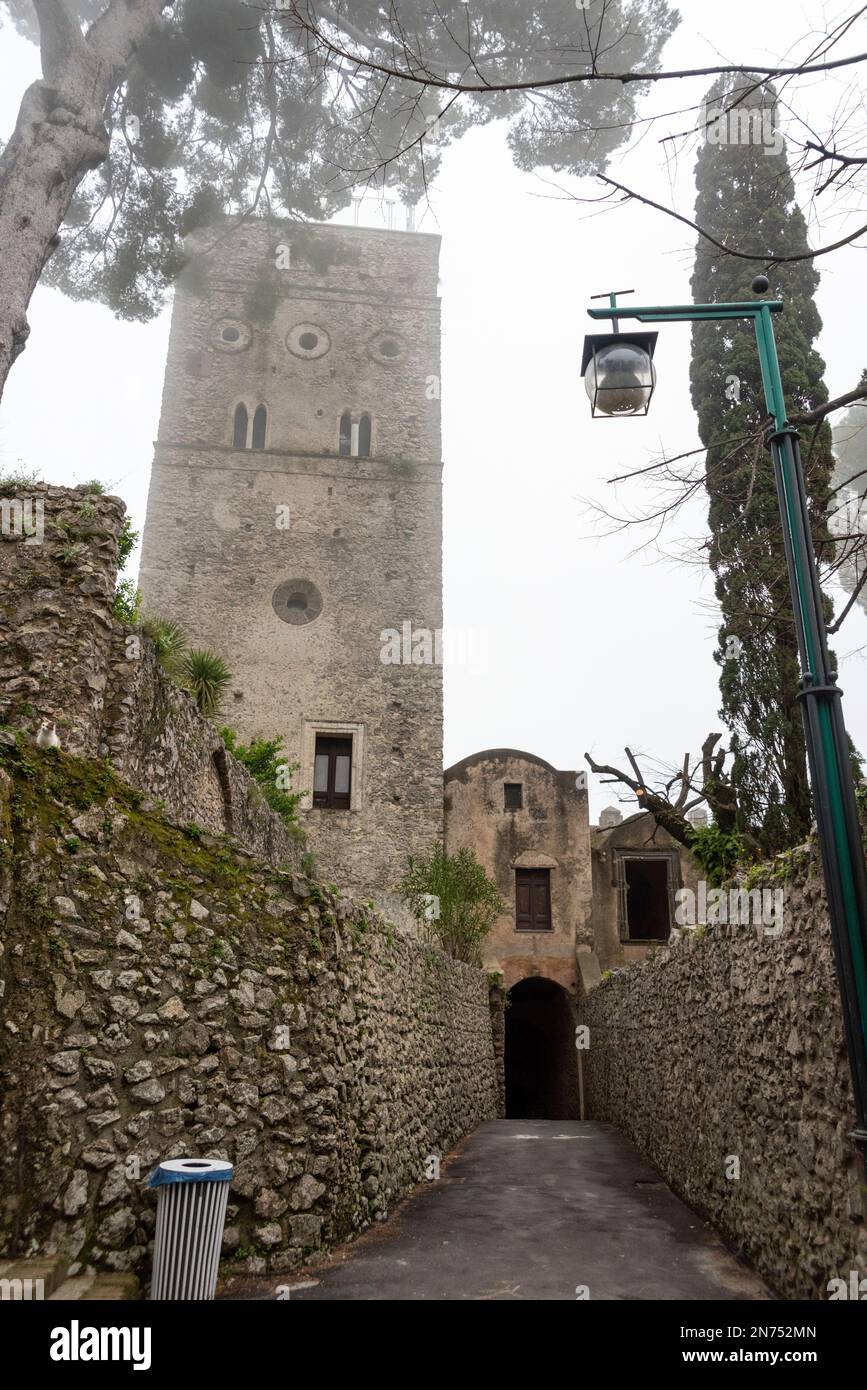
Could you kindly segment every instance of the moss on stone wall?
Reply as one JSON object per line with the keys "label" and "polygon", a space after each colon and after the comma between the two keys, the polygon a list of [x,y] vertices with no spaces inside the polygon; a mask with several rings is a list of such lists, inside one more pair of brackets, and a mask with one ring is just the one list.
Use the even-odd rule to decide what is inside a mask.
{"label": "moss on stone wall", "polygon": [[0,1250],[7,1255],[62,1252],[72,1260],[147,1275],[155,1207],[143,1181],[156,1161],[185,1154],[226,1157],[236,1164],[224,1252],[241,1269],[288,1271],[314,1250],[344,1238],[384,1213],[422,1178],[428,1153],[444,1154],[467,1131],[499,1111],[486,977],[404,937],[371,908],[357,906],[291,867],[267,864],[220,835],[168,823],[157,803],[125,783],[109,763],[36,748],[29,739],[0,732],[0,961],[4,990],[0,1050],[4,1076],[0,1184],[8,1199],[0,1219]]}

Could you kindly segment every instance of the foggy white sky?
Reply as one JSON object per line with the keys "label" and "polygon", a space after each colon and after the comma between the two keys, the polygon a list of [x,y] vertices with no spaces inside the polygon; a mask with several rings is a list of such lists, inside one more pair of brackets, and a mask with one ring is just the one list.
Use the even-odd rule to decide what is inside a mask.
{"label": "foggy white sky", "polygon": [[[526,748],[562,768],[582,767],[585,748],[600,760],[621,762],[624,743],[673,763],[720,725],[714,646],[717,623],[709,577],[632,551],[634,541],[595,536],[580,499],[588,495],[614,500],[604,479],[648,462],[662,447],[671,455],[698,445],[688,390],[689,326],[663,326],[657,350],[658,386],[647,420],[592,421],[579,372],[589,295],[634,287],[633,303],[688,301],[695,240],[689,229],[642,206],[596,208],[565,199],[546,179],[514,171],[499,127],[474,130],[449,153],[421,228],[442,233],[445,627],[470,628],[487,635],[488,667],[446,664],[446,766],[484,747]],[[138,529],[143,523],[169,327],[169,309],[150,325],[121,323],[102,307],[68,302],[54,291],[39,289],[30,308],[31,342],[11,373],[0,417],[0,469],[22,462],[56,484],[98,478],[126,500]],[[780,58],[806,34],[820,35],[851,7],[766,0],[728,0],[724,6],[685,0],[680,27],[664,53],[665,68]],[[850,248],[819,260],[823,353],[831,396],[852,388],[867,364],[864,251]],[[661,135],[696,123],[694,115],[652,126],[612,163],[612,176],[692,216],[694,144],[666,164]],[[836,638],[847,724],[861,750],[867,752],[867,616],[858,608]],[[37,52],[6,27],[0,31],[0,137],[12,133],[21,92],[39,73]],[[799,87],[792,106],[820,129],[852,78],[845,73]],[[660,84],[642,104],[641,115],[698,104],[709,82]],[[814,235],[815,244],[836,240],[854,227],[839,203],[830,205]],[[840,54],[864,51],[867,23],[862,19],[840,46]],[[582,196],[597,197],[602,189],[591,179],[567,183]],[[593,817],[613,795],[590,782]],[[704,529],[704,501],[687,521],[692,534]],[[373,206],[360,220],[379,224]]]}

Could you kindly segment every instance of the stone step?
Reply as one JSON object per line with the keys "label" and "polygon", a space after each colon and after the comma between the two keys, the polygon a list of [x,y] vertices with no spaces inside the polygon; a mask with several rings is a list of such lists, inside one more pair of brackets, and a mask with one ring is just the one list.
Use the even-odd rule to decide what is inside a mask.
{"label": "stone step", "polygon": [[11,1285],[11,1281],[20,1281],[22,1293],[16,1296],[26,1295],[28,1288],[30,1298],[50,1298],[53,1293],[66,1279],[69,1266],[69,1261],[63,1257],[49,1257],[0,1261],[0,1280],[4,1281],[0,1295],[0,1299],[15,1298],[17,1293],[10,1291],[17,1286]]}
{"label": "stone step", "polygon": [[95,1270],[89,1269],[66,1279],[49,1297],[49,1301],[70,1301],[79,1300],[94,1282],[96,1275]]}
{"label": "stone step", "polygon": [[140,1292],[139,1280],[133,1274],[104,1272],[100,1273],[90,1268],[75,1276],[66,1279],[51,1296],[52,1301],[126,1301],[138,1299]]}
{"label": "stone step", "polygon": [[126,1273],[103,1273],[97,1275],[90,1288],[81,1295],[82,1301],[95,1300],[128,1301],[140,1298],[140,1286],[138,1278],[134,1275]]}

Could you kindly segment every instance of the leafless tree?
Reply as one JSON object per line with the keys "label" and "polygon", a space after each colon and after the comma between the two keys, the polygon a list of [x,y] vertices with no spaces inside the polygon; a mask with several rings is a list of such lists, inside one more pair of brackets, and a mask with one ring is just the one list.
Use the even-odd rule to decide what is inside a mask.
{"label": "leafless tree", "polygon": [[[696,831],[687,816],[690,810],[704,803],[710,808],[716,825],[725,833],[734,833],[738,828],[738,812],[736,795],[726,769],[727,750],[721,746],[721,733],[708,733],[697,759],[686,753],[678,770],[656,769],[657,786],[650,786],[638,763],[637,757],[628,746],[625,750],[630,772],[609,764],[598,764],[588,752],[584,755],[590,769],[607,784],[618,784],[634,796],[639,810],[651,813],[657,824],[688,849],[694,842]],[[760,855],[760,846],[749,830],[741,828],[740,832],[747,856]]]}

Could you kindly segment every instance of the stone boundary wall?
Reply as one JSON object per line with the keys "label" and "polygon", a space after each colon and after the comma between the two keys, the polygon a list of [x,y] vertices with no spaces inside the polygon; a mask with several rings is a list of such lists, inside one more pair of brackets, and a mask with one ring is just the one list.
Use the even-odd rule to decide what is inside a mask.
{"label": "stone boundary wall", "polygon": [[266,864],[214,836],[173,826],[103,764],[18,743],[0,743],[0,1052],[2,1111],[0,1139],[0,1256],[63,1254],[75,1265],[149,1274],[156,1201],[144,1184],[153,1164],[176,1155],[225,1157],[236,1164],[224,1250],[233,1270],[290,1271],[314,1251],[339,1241],[385,1214],[423,1178],[427,1155],[444,1156],[464,1134],[500,1113],[500,1090],[492,1033],[492,1013],[501,1026],[502,1000],[490,1001],[487,976],[397,933],[379,915],[336,897],[302,875]]}
{"label": "stone boundary wall", "polygon": [[120,498],[39,483],[19,493],[35,523],[36,504],[41,504],[41,541],[5,524],[0,535],[0,723],[35,736],[42,718],[55,723],[64,749],[81,757],[108,757],[124,778],[136,788],[162,802],[166,816],[176,824],[195,823],[215,833],[229,833],[254,854],[298,866],[303,847],[268,806],[247,770],[226,751],[214,725],[200,714],[193,699],[165,676],[158,664],[151,640],[116,620],[111,612],[117,574],[117,547],[126,508]]}
{"label": "stone boundary wall", "polygon": [[781,1298],[828,1299],[828,1282],[856,1270],[867,1277],[864,1168],[847,1136],[855,1119],[827,912],[817,851],[810,847],[784,882],[767,879],[766,886],[785,889],[783,931],[771,937],[755,926],[713,926],[686,933],[642,962],[605,978],[582,1003],[581,1018],[590,1028],[589,1049],[584,1055],[590,1117],[620,1126],[681,1196],[715,1225],[732,1246],[747,1256]]}

